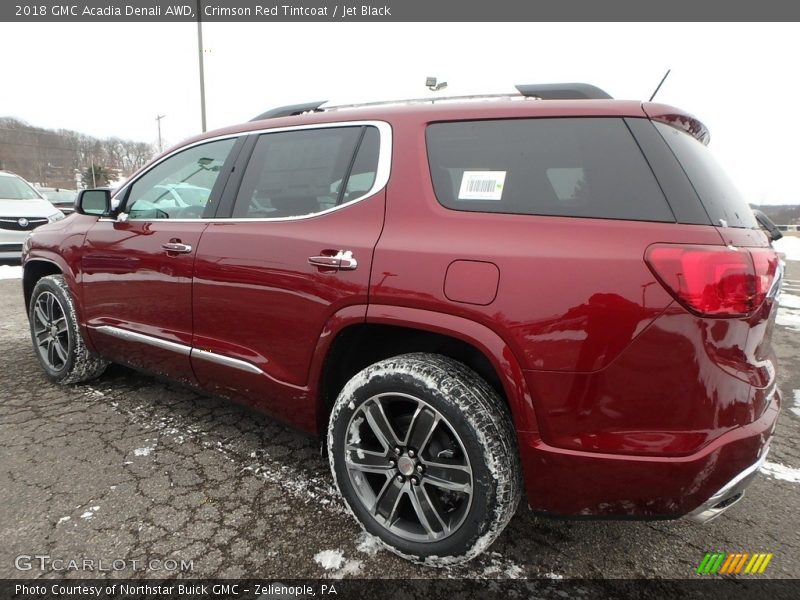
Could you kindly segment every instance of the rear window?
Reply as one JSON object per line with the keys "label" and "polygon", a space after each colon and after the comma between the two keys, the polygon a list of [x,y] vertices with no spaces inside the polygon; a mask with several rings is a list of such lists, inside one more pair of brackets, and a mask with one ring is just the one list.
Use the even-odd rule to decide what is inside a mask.
{"label": "rear window", "polygon": [[427,128],[428,157],[435,193],[441,205],[454,210],[523,214],[675,222],[674,217],[661,190],[624,121],[618,118],[542,118],[503,120],[436,123]]}
{"label": "rear window", "polygon": [[708,148],[690,135],[667,124],[655,122],[655,125],[680,163],[709,215],[714,225],[744,228],[757,228],[758,224],[747,202],[717,162]]}

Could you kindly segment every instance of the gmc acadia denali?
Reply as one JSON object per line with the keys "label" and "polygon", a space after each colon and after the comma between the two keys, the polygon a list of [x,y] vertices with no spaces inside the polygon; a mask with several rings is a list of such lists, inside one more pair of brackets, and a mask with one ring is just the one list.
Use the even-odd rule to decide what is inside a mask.
{"label": "gmc acadia denali", "polygon": [[354,517],[396,554],[434,566],[467,560],[488,547],[511,519],[524,488],[530,509],[557,516],[712,519],[738,501],[765,458],[779,409],[775,357],[769,344],[783,268],[751,210],[710,156],[705,125],[681,110],[660,104],[613,100],[603,90],[583,84],[519,86],[520,95],[326,108],[317,103],[275,109],[245,124],[204,134],[163,153],[116,191],[82,191],[74,216],[36,229],[24,246],[24,291],[34,349],[48,378],[63,385],[98,378],[110,360],[244,403],[326,440],[333,478]]}

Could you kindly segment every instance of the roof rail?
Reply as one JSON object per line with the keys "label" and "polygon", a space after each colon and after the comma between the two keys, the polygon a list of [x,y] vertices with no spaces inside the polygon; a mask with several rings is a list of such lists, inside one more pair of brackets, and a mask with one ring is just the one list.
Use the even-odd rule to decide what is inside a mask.
{"label": "roof rail", "polygon": [[250,120],[251,122],[256,121],[273,118],[298,115],[310,111],[319,111],[321,106],[327,102],[327,100],[323,101],[317,101],[279,107],[274,108],[263,113]]}
{"label": "roof rail", "polygon": [[518,91],[524,96],[531,96],[543,99],[613,99],[608,93],[598,87],[584,83],[564,83],[562,84],[524,84],[515,86]]}
{"label": "roof rail", "polygon": [[322,107],[327,101],[320,101],[297,104],[274,108],[259,115],[250,121],[256,121],[273,118],[298,115],[307,112],[383,106],[390,105],[420,103],[436,103],[485,99],[516,98],[537,98],[545,100],[552,99],[613,99],[608,93],[593,85],[582,83],[566,83],[562,84],[524,84],[515,86],[520,94],[490,94],[455,96],[433,97],[348,104]]}

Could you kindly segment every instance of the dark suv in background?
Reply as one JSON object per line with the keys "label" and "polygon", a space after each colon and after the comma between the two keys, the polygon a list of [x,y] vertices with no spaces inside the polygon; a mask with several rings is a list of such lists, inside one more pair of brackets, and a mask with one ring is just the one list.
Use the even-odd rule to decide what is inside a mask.
{"label": "dark suv in background", "polygon": [[[157,157],[111,197],[108,191],[82,191],[73,218],[37,229],[24,246],[24,291],[35,351],[49,379],[68,384],[97,377],[111,360],[233,399],[326,439],[332,473],[348,507],[365,529],[401,556],[436,565],[469,559],[488,547],[512,517],[524,486],[531,509],[556,515],[710,520],[735,503],[765,457],[779,409],[775,359],[770,343],[782,266],[750,209],[709,155],[707,129],[694,117],[671,106],[614,99],[588,85],[521,86],[514,97],[324,108],[318,103],[274,110],[248,123],[195,137]],[[193,202],[175,201],[177,188],[193,189]]]}

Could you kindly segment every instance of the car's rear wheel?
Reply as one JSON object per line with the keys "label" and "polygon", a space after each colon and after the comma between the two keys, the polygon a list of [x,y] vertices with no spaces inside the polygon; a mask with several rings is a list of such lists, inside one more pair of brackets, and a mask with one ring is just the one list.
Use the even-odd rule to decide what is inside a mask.
{"label": "car's rear wheel", "polygon": [[62,275],[52,275],[41,278],[34,287],[29,306],[29,318],[32,341],[38,359],[47,377],[52,381],[63,384],[68,384],[91,380],[101,375],[107,366],[107,362],[89,352],[81,336],[73,301]]}
{"label": "car's rear wheel", "polygon": [[516,511],[520,493],[518,456],[513,428],[505,405],[492,388],[465,365],[443,356],[419,353],[395,357],[374,364],[353,377],[340,394],[332,410],[328,438],[331,469],[344,500],[366,531],[380,538],[390,550],[412,560],[437,566],[470,560],[494,541]]}

